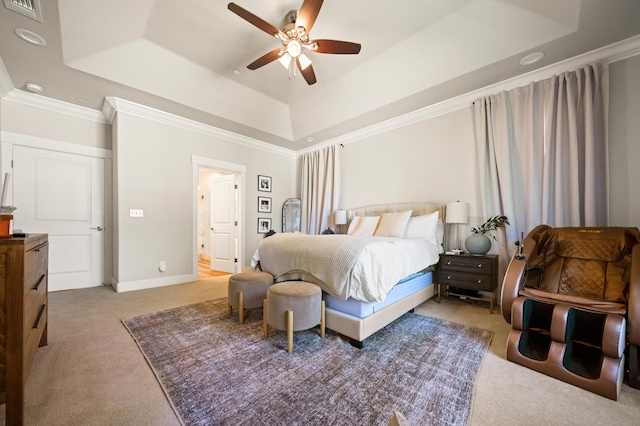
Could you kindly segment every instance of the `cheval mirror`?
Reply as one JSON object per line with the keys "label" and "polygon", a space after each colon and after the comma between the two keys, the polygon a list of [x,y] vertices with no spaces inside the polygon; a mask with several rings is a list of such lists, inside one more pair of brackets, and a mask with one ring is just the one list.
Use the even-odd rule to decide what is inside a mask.
{"label": "cheval mirror", "polygon": [[300,199],[291,198],[287,199],[283,205],[282,212],[282,228],[283,232],[300,232],[301,208],[301,203]]}

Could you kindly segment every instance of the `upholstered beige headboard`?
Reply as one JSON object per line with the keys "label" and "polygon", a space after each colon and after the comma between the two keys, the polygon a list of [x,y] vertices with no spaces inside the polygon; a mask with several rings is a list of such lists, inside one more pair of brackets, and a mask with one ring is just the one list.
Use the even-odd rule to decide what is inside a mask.
{"label": "upholstered beige headboard", "polygon": [[443,219],[443,205],[439,203],[427,202],[409,202],[405,203],[400,203],[382,204],[365,206],[354,209],[347,210],[347,221],[349,224],[354,216],[377,216],[386,213],[402,212],[403,211],[412,210],[412,216],[418,216],[437,211],[439,211],[439,217]]}

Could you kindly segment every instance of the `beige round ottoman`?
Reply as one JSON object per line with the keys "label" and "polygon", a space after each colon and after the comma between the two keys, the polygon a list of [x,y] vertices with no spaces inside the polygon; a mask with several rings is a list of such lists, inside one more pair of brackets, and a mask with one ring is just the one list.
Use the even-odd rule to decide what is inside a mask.
{"label": "beige round ottoman", "polygon": [[274,280],[273,276],[268,273],[260,271],[253,271],[234,274],[229,278],[228,291],[229,315],[232,315],[234,308],[238,309],[239,321],[240,325],[244,323],[245,309],[253,309],[262,307],[263,301],[266,296],[268,288],[273,284]]}
{"label": "beige round ottoman", "polygon": [[310,329],[320,324],[320,337],[324,339],[325,329],[325,308],[320,287],[314,284],[302,281],[287,281],[271,285],[267,292],[267,297],[264,301],[263,316],[263,326],[265,339],[268,335],[268,326],[280,330],[287,331],[287,349],[290,354],[293,348],[293,332]]}

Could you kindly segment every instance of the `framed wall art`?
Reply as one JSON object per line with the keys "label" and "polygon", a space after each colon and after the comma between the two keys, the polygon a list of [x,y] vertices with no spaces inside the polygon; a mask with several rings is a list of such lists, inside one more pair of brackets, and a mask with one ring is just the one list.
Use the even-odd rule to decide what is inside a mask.
{"label": "framed wall art", "polygon": [[272,181],[271,177],[268,176],[258,175],[258,191],[267,192],[271,192],[272,188]]}
{"label": "framed wall art", "polygon": [[271,229],[271,222],[272,222],[271,218],[258,218],[258,222],[257,231],[260,234],[264,234],[268,233]]}
{"label": "framed wall art", "polygon": [[272,199],[269,197],[265,197],[259,196],[258,199],[258,212],[263,213],[270,213],[272,212],[271,203]]}

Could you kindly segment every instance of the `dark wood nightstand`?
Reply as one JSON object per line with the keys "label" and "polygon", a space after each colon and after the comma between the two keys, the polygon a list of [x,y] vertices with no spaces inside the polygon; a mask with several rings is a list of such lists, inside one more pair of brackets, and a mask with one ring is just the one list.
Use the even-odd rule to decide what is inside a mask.
{"label": "dark wood nightstand", "polygon": [[[467,299],[486,301],[490,303],[490,313],[493,313],[493,306],[496,299],[496,295],[498,272],[498,255],[484,255],[478,256],[467,254],[454,255],[444,254],[440,254],[438,285],[437,289],[438,293],[438,303],[442,294],[469,298]],[[490,292],[492,296],[486,297],[471,295],[461,294],[451,290],[452,287],[459,289]],[[443,294],[441,286],[447,286],[448,288]]]}

